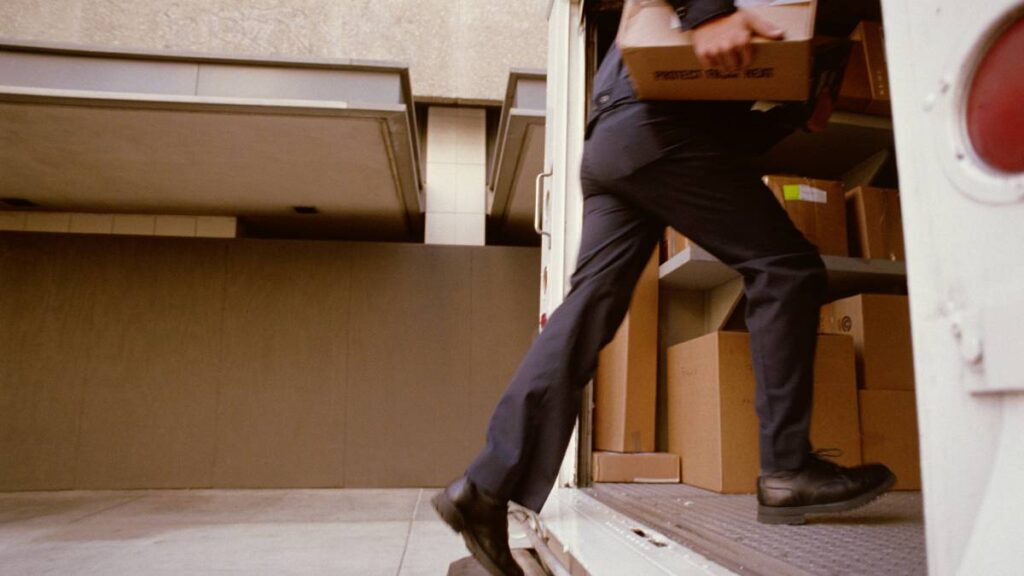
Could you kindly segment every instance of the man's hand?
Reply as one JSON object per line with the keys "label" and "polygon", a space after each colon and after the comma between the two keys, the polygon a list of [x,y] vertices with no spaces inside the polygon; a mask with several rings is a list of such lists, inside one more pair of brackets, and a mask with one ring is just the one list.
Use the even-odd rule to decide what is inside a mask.
{"label": "man's hand", "polygon": [[732,14],[703,23],[694,29],[693,36],[694,48],[701,65],[707,68],[719,68],[728,72],[744,69],[749,65],[753,55],[752,39],[755,34],[769,39],[778,40],[783,38],[785,32],[774,24],[751,11],[740,9]]}

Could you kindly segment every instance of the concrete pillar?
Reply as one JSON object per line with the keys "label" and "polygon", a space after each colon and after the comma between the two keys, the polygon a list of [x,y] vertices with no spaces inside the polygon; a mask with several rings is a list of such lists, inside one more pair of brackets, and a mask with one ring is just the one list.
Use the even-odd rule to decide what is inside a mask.
{"label": "concrete pillar", "polygon": [[435,107],[430,108],[428,113],[426,159],[426,226],[425,243],[433,244],[485,245],[486,171],[486,125],[485,110],[480,108]]}

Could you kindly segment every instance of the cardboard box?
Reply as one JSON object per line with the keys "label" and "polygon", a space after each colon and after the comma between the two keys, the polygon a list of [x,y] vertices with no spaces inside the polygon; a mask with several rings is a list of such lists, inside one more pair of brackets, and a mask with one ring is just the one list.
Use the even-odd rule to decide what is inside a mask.
{"label": "cardboard box", "polygon": [[666,261],[685,250],[691,244],[688,238],[670,227],[666,227],[663,242],[664,249],[663,256],[663,261]]}
{"label": "cardboard box", "polygon": [[859,393],[860,421],[862,437],[862,458],[864,462],[879,462],[891,468],[896,475],[898,480],[894,488],[900,490],[921,490],[920,461],[915,393],[911,391],[862,390]]}
{"label": "cardboard box", "polygon": [[842,110],[887,116],[891,114],[891,104],[883,28],[879,22],[862,21],[850,36],[854,44],[840,90],[836,108]]}
{"label": "cardboard box", "polygon": [[655,421],[657,386],[658,292],[658,255],[656,250],[641,275],[634,291],[628,313],[612,341],[601,351],[594,380],[594,426],[593,449],[621,452],[653,452],[655,448]]}
{"label": "cardboard box", "polygon": [[808,98],[811,69],[811,45],[817,4],[815,0],[797,1],[748,0],[749,8],[785,30],[785,39],[778,42],[755,37],[753,59],[749,67],[742,71],[729,73],[716,69],[703,69],[692,47],[692,32],[682,30],[679,20],[671,6],[663,0],[627,0],[623,9],[617,42],[637,95],[640,99],[663,100],[804,100]]}
{"label": "cardboard box", "polygon": [[783,205],[795,225],[822,254],[842,256],[848,256],[848,246],[845,199],[841,182],[786,176],[770,175],[764,177],[764,181]]}
{"label": "cardboard box", "polygon": [[866,110],[867,114],[886,115],[891,115],[891,103],[885,46],[884,31],[881,23],[864,21],[860,24],[858,31],[862,40],[866,66],[871,92],[871,100]]}
{"label": "cardboard box", "polygon": [[[738,332],[717,332],[669,348],[667,361],[668,451],[681,456],[683,483],[723,493],[750,493],[755,491],[759,470],[758,421],[754,407],[756,385],[751,359],[749,334]],[[844,336],[820,336],[814,371],[815,378],[811,438],[815,448],[838,448],[843,454],[836,460],[845,466],[859,465],[861,448],[852,338]]]}
{"label": "cardboard box", "polygon": [[835,106],[835,110],[841,110],[860,113],[864,113],[871,101],[871,89],[867,71],[863,42],[857,35],[859,29],[851,37],[852,45],[849,58],[840,87]]}
{"label": "cardboard box", "polygon": [[592,476],[594,482],[659,483],[678,483],[680,479],[680,461],[677,455],[669,453],[643,453],[627,454],[612,452],[593,452]]}
{"label": "cardboard box", "polygon": [[914,373],[908,297],[899,295],[862,294],[833,302],[822,307],[819,329],[819,333],[850,335],[853,339],[856,354],[858,387],[862,389],[887,390],[914,390]]}
{"label": "cardboard box", "polygon": [[845,193],[850,255],[859,257],[903,261],[905,256],[900,200],[898,190],[868,187],[857,187]]}

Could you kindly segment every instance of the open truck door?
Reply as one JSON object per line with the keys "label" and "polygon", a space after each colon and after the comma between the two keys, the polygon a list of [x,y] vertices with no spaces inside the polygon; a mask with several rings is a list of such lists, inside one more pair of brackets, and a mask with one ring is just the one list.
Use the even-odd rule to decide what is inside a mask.
{"label": "open truck door", "polygon": [[[766,547],[805,544],[819,556],[855,533],[866,540],[844,543],[860,555],[872,554],[870,546],[888,538],[891,556],[913,555],[914,574],[1018,574],[1021,569],[1020,536],[1024,531],[1024,338],[1024,196],[1024,5],[1018,0],[992,0],[985,2],[881,0],[893,119],[852,114],[835,114],[823,139],[798,134],[767,161],[795,169],[811,162],[846,183],[889,170],[887,185],[900,187],[907,263],[825,258],[835,278],[887,287],[898,283],[910,296],[923,493],[905,498],[916,511],[908,531],[886,532],[894,526],[840,526],[830,542],[805,527],[781,540],[762,539]],[[543,531],[572,573],[627,574],[817,573],[794,557],[788,562],[737,563],[718,560],[759,542],[709,538],[695,532],[681,539],[659,533],[657,501],[646,500],[647,512],[633,514],[604,506],[590,486],[593,394],[584,394],[580,423],[549,506],[541,516]],[[545,172],[538,180],[538,230],[543,233],[541,320],[555,309],[567,292],[578,246],[582,206],[578,177],[590,80],[612,37],[621,0],[554,0],[550,1]],[[697,310],[690,301],[703,298],[703,317],[687,313],[705,326],[722,322],[739,297],[739,286],[704,255],[691,251],[662,265],[662,337],[693,336],[672,317],[679,310]],[[839,166],[831,149],[857,157],[856,166]],[[872,567],[890,573],[904,568],[883,558]],[[684,511],[690,502],[664,501],[665,507]],[[723,274],[708,292],[708,272]]]}
{"label": "open truck door", "polygon": [[1022,569],[1021,536],[1024,532],[1024,340],[1024,108],[1024,4],[1016,0],[978,2],[883,0],[909,279],[929,571],[933,574],[1018,574]]}

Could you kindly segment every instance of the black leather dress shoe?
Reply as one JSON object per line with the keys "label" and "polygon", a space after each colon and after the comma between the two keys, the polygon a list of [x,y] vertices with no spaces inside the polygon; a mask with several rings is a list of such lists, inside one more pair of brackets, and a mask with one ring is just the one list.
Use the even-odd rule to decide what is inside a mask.
{"label": "black leather dress shoe", "polygon": [[850,468],[844,467],[816,455],[811,455],[804,467],[797,470],[774,472],[762,475],[758,482],[758,521],[767,524],[805,524],[807,514],[844,512],[866,505],[887,491],[896,481],[895,475],[883,464],[871,464]]}
{"label": "black leather dress shoe", "polygon": [[508,543],[508,504],[481,492],[471,481],[464,477],[455,481],[432,499],[432,504],[444,521],[454,530],[462,535],[467,547],[475,559],[494,576],[522,576],[523,571],[512,556]]}

